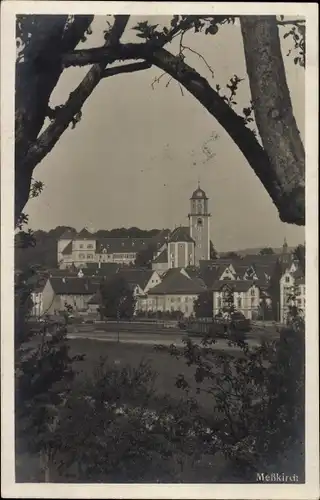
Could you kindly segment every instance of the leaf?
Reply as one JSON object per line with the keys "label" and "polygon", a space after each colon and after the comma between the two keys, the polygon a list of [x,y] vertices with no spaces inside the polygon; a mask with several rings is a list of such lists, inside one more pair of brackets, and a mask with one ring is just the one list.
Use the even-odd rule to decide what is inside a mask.
{"label": "leaf", "polygon": [[147,39],[148,37],[149,36],[145,33],[138,33],[136,36],[143,39]]}
{"label": "leaf", "polygon": [[173,28],[175,28],[177,25],[179,21],[179,17],[178,15],[174,15],[171,21],[171,23],[170,23]]}

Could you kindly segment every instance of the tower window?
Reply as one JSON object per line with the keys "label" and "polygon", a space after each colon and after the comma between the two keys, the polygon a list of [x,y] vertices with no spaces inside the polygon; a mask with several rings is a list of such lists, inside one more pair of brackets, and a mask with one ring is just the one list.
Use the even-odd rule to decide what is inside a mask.
{"label": "tower window", "polygon": [[202,226],[203,224],[203,222],[201,218],[198,218],[197,223],[198,226]]}

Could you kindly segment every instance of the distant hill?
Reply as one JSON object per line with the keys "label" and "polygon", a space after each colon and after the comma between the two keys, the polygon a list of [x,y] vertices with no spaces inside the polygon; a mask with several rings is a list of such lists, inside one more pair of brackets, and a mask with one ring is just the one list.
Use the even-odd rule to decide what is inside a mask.
{"label": "distant hill", "polygon": [[[259,253],[264,247],[256,247],[254,248],[249,248],[238,250],[231,250],[233,251],[241,256],[243,256],[249,254],[259,254]],[[282,247],[278,248],[273,248],[274,253],[279,254],[282,252]],[[288,247],[288,249],[290,252],[292,251],[297,247]],[[222,253],[229,253],[227,252],[219,252]]]}

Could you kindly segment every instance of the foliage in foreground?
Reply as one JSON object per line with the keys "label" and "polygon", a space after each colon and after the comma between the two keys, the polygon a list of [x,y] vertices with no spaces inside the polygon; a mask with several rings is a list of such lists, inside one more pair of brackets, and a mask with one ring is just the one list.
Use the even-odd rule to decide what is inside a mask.
{"label": "foliage in foreground", "polygon": [[[241,355],[219,354],[213,347],[213,338],[204,338],[201,346],[197,346],[189,338],[183,350],[169,348],[172,355],[182,358],[195,369],[195,379],[198,393],[205,393],[212,411],[206,413],[190,395],[190,387],[182,373],[176,383],[187,396],[176,402],[157,396],[153,384],[155,375],[147,364],[142,363],[137,369],[119,369],[104,362],[97,366],[92,378],[78,378],[73,363],[82,356],[70,357],[66,325],[45,322],[36,336],[28,330],[26,319],[28,315],[30,286],[25,276],[20,275],[16,288],[16,416],[17,455],[26,452],[37,459],[35,481],[116,482],[182,482],[255,481],[257,471],[280,470],[303,478],[304,450],[304,323],[297,313],[292,316],[288,325],[281,333],[280,342],[266,343],[252,350],[244,343],[237,342]],[[210,465],[218,455],[228,463],[225,469]]]}
{"label": "foliage in foreground", "polygon": [[[281,332],[280,340],[269,343],[264,341],[258,348],[249,348],[243,341],[229,342],[241,349],[241,354],[237,355],[218,354],[213,348],[214,338],[204,338],[200,347],[188,339],[185,344],[185,348],[181,351],[172,346],[169,352],[178,358],[183,357],[189,366],[195,366],[195,377],[198,392],[204,392],[215,404],[216,411],[223,416],[224,425],[216,435],[217,446],[228,461],[228,466],[220,479],[225,480],[255,481],[256,472],[280,470],[288,474],[298,474],[301,480],[304,476],[304,341],[304,322],[299,316],[294,316],[286,327]],[[178,377],[177,384],[188,392],[191,388],[182,374]]]}

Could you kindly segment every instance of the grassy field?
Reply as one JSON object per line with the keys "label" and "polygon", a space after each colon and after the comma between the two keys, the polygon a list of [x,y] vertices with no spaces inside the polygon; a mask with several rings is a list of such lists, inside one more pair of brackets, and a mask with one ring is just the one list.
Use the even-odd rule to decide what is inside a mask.
{"label": "grassy field", "polygon": [[112,364],[120,368],[129,365],[132,367],[137,367],[141,361],[148,362],[153,370],[157,375],[155,384],[155,388],[160,395],[169,394],[174,400],[183,396],[183,392],[175,386],[175,381],[177,376],[182,372],[193,389],[192,395],[196,396],[194,377],[194,368],[188,367],[182,359],[178,360],[167,353],[156,351],[153,346],[146,345],[105,342],[97,342],[93,340],[85,339],[70,340],[71,354],[85,354],[85,360],[77,363],[75,367],[80,372],[90,375],[97,364],[101,356],[108,358],[108,363]]}

